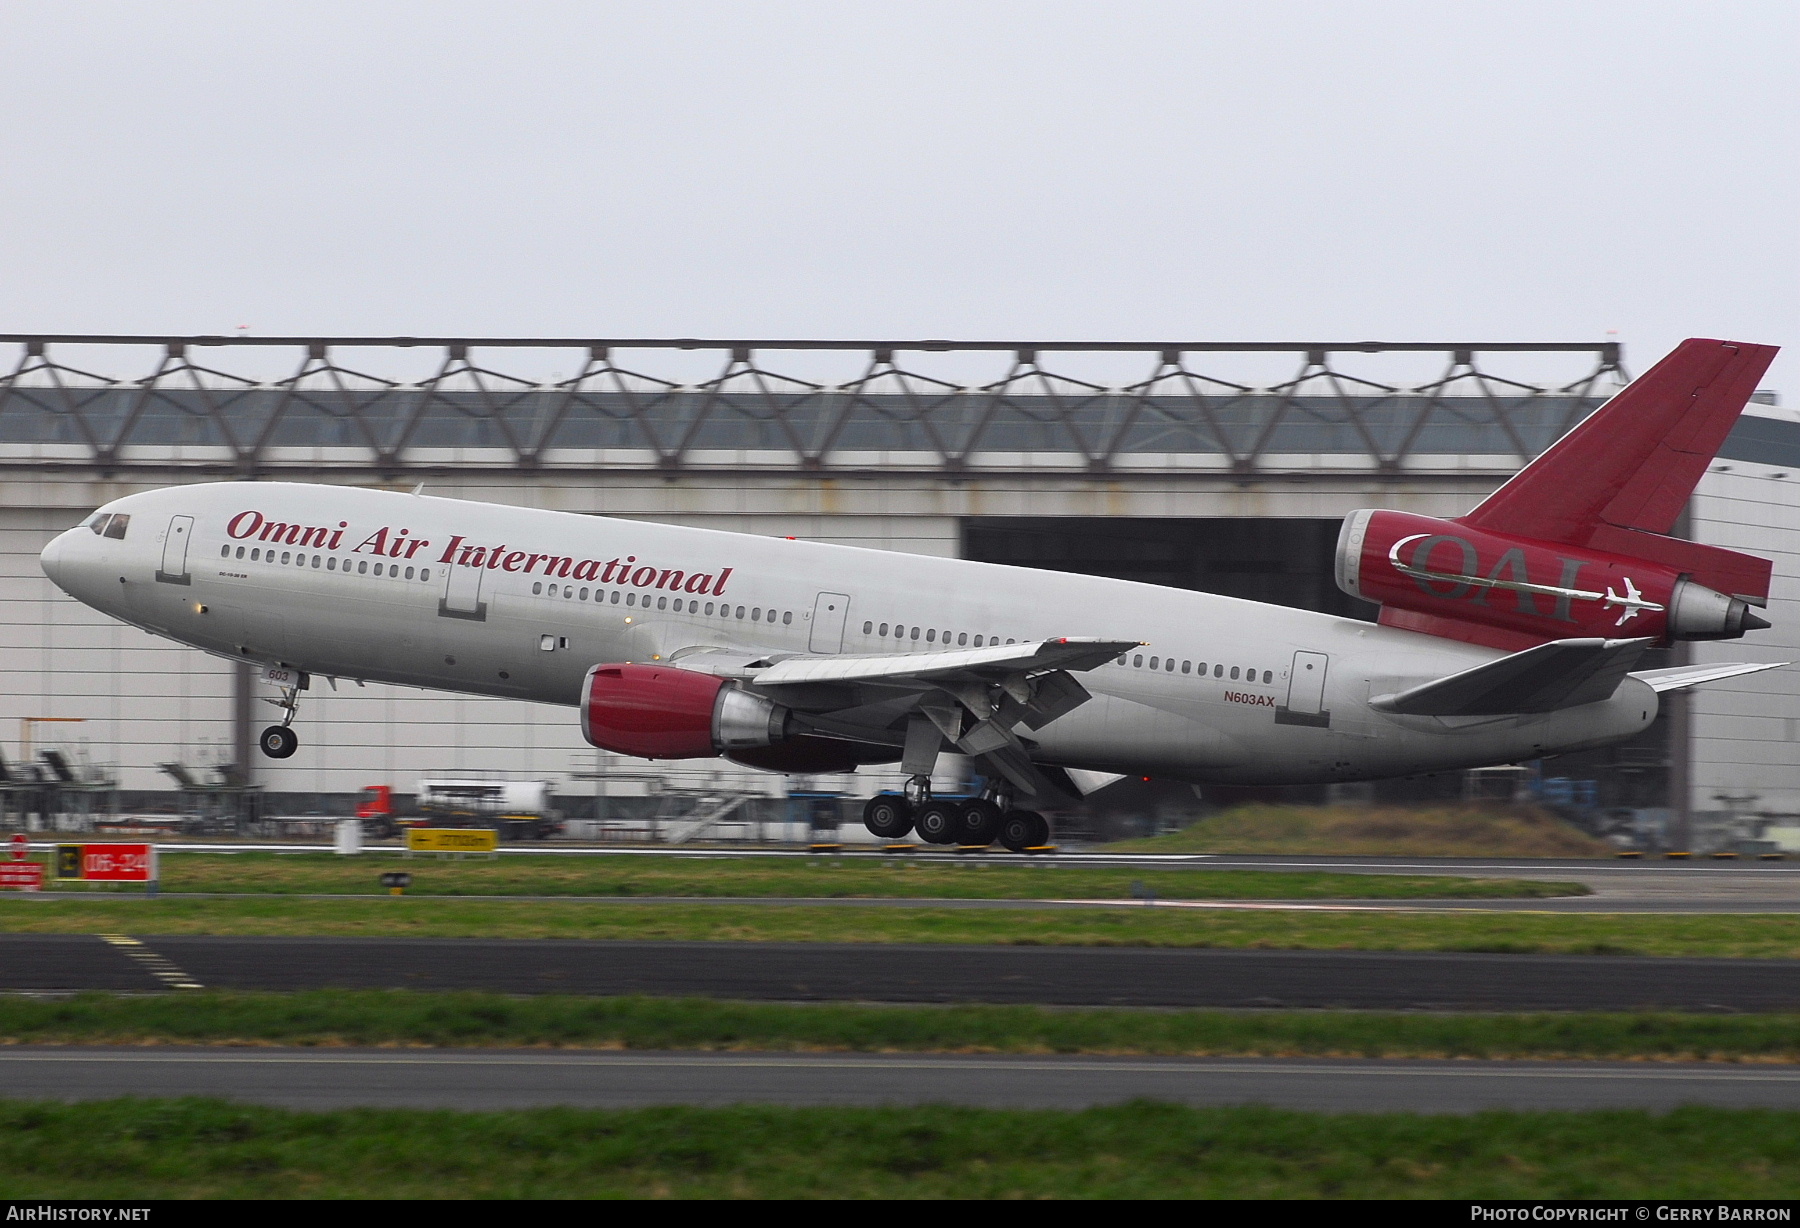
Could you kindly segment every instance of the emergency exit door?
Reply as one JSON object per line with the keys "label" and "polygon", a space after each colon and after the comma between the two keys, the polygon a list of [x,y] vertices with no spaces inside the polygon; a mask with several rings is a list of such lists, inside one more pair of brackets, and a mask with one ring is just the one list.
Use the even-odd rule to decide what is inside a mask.
{"label": "emergency exit door", "polygon": [[821,593],[817,596],[812,617],[809,650],[813,652],[834,654],[841,651],[850,598],[846,595],[837,593]]}
{"label": "emergency exit door", "polygon": [[1324,727],[1330,727],[1330,713],[1323,707],[1329,658],[1326,654],[1307,651],[1296,651],[1290,669],[1288,699],[1286,705],[1277,708],[1276,723]]}

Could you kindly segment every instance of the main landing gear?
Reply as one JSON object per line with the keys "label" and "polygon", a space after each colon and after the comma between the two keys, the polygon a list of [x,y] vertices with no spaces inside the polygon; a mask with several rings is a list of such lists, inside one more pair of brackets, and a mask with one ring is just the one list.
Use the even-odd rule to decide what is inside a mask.
{"label": "main landing gear", "polygon": [[299,688],[283,686],[281,699],[265,699],[265,701],[283,710],[284,716],[281,724],[269,726],[263,730],[259,738],[259,744],[263,754],[271,759],[286,759],[295,753],[299,744],[297,735],[290,727],[297,714]]}
{"label": "main landing gear", "polygon": [[1046,845],[1050,836],[1049,822],[1035,811],[1002,808],[998,800],[986,797],[963,799],[930,797],[928,780],[908,782],[907,795],[879,794],[864,805],[864,824],[870,832],[882,840],[900,840],[913,831],[926,843],[969,847],[988,846],[997,840],[1014,853]]}

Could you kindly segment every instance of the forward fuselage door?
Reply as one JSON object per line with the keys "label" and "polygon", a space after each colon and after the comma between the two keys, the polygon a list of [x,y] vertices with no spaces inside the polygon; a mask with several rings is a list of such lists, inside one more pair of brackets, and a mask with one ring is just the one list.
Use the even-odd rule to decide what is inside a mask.
{"label": "forward fuselage door", "polygon": [[1287,704],[1277,709],[1275,722],[1283,724],[1330,727],[1330,713],[1323,707],[1329,657],[1325,654],[1307,651],[1296,651],[1292,659]]}
{"label": "forward fuselage door", "polygon": [[817,596],[812,617],[809,650],[815,653],[835,654],[842,651],[842,644],[850,600],[848,595],[836,593],[821,593]]}
{"label": "forward fuselage door", "polygon": [[192,582],[188,572],[188,554],[194,520],[193,516],[179,515],[172,518],[164,537],[161,564],[154,578],[159,582],[181,585],[188,585]]}

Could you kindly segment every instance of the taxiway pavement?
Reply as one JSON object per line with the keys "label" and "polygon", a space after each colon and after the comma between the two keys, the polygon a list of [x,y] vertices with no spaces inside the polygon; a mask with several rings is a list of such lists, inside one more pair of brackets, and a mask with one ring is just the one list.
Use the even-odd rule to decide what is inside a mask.
{"label": "taxiway pavement", "polygon": [[1493,1109],[1669,1109],[1683,1104],[1800,1109],[1800,1068],[1691,1063],[1485,1062],[1317,1059],[1220,1059],[822,1054],[465,1050],[8,1047],[0,1050],[0,1096],[71,1101],[121,1097],[209,1096],[297,1109],[400,1107],[488,1110],[549,1106],[616,1108],[666,1104],[893,1105],[936,1103],[991,1107],[1072,1109],[1144,1099],[1199,1105],[1257,1104],[1316,1111],[1462,1113]]}

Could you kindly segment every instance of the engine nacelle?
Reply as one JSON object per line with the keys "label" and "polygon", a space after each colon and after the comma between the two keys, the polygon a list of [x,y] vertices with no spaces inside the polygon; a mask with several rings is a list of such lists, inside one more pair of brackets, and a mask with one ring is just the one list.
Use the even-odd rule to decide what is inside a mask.
{"label": "engine nacelle", "polygon": [[1383,623],[1412,625],[1389,611],[1402,611],[1541,640],[1577,637],[1691,639],[1730,639],[1769,624],[1751,613],[1746,602],[1702,586],[1667,564],[1581,547],[1489,533],[1460,523],[1389,510],[1362,510],[1347,516],[1337,545],[1336,579],[1343,592],[1384,606]]}
{"label": "engine nacelle", "polygon": [[653,759],[710,758],[722,753],[771,746],[787,737],[788,711],[763,696],[752,695],[716,676],[668,666],[635,664],[601,664],[588,671],[581,693],[582,732],[589,744],[612,752]]}

